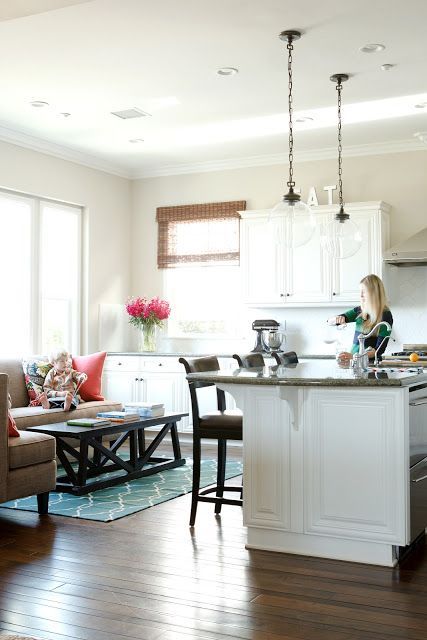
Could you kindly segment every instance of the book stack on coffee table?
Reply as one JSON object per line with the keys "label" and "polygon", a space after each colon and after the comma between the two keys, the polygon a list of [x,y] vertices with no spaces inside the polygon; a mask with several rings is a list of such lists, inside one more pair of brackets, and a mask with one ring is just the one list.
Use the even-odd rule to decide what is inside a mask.
{"label": "book stack on coffee table", "polygon": [[135,411],[130,412],[125,410],[121,411],[115,411],[99,412],[97,415],[98,418],[106,419],[113,423],[122,423],[135,422],[139,420],[140,418],[139,414]]}
{"label": "book stack on coffee table", "polygon": [[139,417],[151,418],[160,417],[165,414],[165,408],[163,403],[139,402],[131,402],[125,404],[125,411],[130,411],[134,413],[137,413]]}

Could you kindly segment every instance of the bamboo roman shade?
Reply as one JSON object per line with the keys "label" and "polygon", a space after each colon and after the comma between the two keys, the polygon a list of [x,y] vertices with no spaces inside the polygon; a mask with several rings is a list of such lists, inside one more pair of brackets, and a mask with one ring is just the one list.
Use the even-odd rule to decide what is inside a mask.
{"label": "bamboo roman shade", "polygon": [[240,237],[239,228],[240,216],[238,211],[246,209],[246,201],[225,202],[162,207],[157,208],[158,236],[158,268],[171,268],[182,265],[194,265],[213,262],[225,265],[238,265],[240,257]]}

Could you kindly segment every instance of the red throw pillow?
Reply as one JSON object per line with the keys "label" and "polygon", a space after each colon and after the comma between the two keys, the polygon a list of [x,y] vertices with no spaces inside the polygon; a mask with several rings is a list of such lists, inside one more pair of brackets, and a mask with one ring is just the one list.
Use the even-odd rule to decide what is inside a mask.
{"label": "red throw pillow", "polygon": [[84,401],[101,401],[105,399],[101,394],[101,383],[104,362],[106,357],[106,352],[100,352],[84,356],[77,356],[72,358],[72,365],[73,369],[87,374],[88,378],[79,389],[78,393]]}
{"label": "red throw pillow", "polygon": [[20,434],[16,426],[16,425],[15,421],[10,412],[9,410],[8,412],[8,436],[11,437],[20,437]]}

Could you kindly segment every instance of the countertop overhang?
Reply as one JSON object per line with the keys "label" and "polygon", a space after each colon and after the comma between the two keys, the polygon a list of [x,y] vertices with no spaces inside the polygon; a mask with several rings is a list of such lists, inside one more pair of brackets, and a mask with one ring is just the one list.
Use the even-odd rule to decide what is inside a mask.
{"label": "countertop overhang", "polygon": [[302,360],[297,365],[277,366],[247,369],[237,369],[230,371],[201,372],[187,375],[187,379],[190,380],[229,384],[252,385],[297,386],[353,387],[404,387],[427,383],[427,369],[419,373],[417,369],[400,371],[381,371],[370,369],[359,373],[350,368],[346,369],[339,367],[335,360]]}

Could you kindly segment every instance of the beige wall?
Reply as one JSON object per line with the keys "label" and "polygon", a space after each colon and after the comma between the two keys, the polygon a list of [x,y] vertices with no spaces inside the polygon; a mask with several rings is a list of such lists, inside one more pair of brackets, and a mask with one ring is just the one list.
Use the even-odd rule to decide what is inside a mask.
{"label": "beige wall", "polygon": [[[132,255],[132,290],[143,291],[150,295],[158,294],[161,290],[161,274],[156,267],[157,226],[155,220],[156,207],[170,205],[246,199],[248,209],[270,208],[279,200],[286,187],[286,166],[270,166],[135,180],[132,185]],[[427,150],[384,155],[344,158],[344,195],[347,202],[375,201],[382,200],[392,205],[391,222],[391,240],[392,244],[411,235],[427,225]],[[325,185],[336,184],[336,162],[332,160],[298,163],[295,170],[297,185],[302,188],[302,194],[306,199],[309,186],[315,186],[320,204],[327,204],[327,194],[321,190]]]}
{"label": "beige wall", "polygon": [[100,303],[116,303],[122,301],[129,295],[130,273],[130,180],[118,177],[44,154],[19,147],[11,144],[0,142],[0,186],[5,188],[82,205],[86,208],[86,216],[88,276],[86,289],[87,305],[83,321],[82,352],[89,352],[103,346],[98,344],[98,312]]}
{"label": "beige wall", "polygon": [[[136,180],[132,185],[132,290],[134,294],[162,295],[162,273],[156,266],[157,225],[155,221],[156,207],[170,205],[246,199],[248,209],[269,208],[278,201],[285,188],[286,178],[286,167],[276,165],[214,172]],[[347,202],[382,200],[392,205],[391,222],[391,239],[392,245],[427,226],[427,150],[384,155],[344,158],[344,194]],[[321,327],[324,322],[325,310],[319,309],[304,310],[291,308],[285,312],[252,309],[248,313],[248,328],[253,317],[273,317],[281,321],[286,320],[288,335],[294,336],[292,346],[301,352],[319,352]],[[320,204],[327,204],[327,195],[322,189],[324,185],[336,184],[336,162],[332,160],[298,163],[295,168],[297,186],[301,186],[303,198],[307,197],[308,188],[315,185]],[[427,268],[420,273],[412,274],[412,269],[396,275],[397,288],[400,292],[408,290],[405,281],[413,276],[418,287],[422,287],[421,299],[427,301]],[[411,334],[402,332],[406,311],[400,307],[400,331],[396,333],[398,342],[427,340],[427,335],[416,333],[416,326],[424,334],[417,321],[419,309],[411,309],[413,317]],[[248,330],[248,345],[254,339]],[[392,300],[397,308],[398,301]]]}

